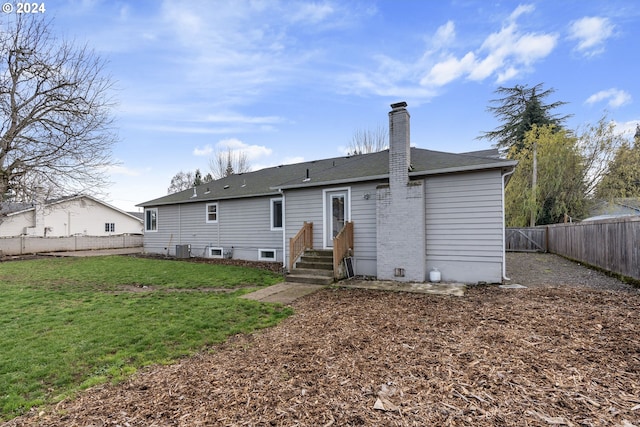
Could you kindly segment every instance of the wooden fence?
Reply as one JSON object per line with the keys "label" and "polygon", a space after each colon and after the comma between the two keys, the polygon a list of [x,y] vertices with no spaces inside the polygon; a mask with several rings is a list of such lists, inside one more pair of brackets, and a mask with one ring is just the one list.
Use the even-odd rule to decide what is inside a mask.
{"label": "wooden fence", "polygon": [[565,224],[559,224],[520,229],[506,229],[505,235],[506,251],[527,251],[537,247],[541,251],[547,251],[640,281],[640,216],[631,216],[604,220]]}
{"label": "wooden fence", "polygon": [[534,227],[530,228],[506,228],[505,237],[505,247],[506,251],[519,252],[547,252],[547,237],[546,228],[542,227]]}
{"label": "wooden fence", "polygon": [[32,254],[44,252],[69,251],[122,248],[143,247],[143,235],[121,234],[123,235],[101,236],[80,236],[58,237],[40,237],[24,236],[0,238],[0,256]]}

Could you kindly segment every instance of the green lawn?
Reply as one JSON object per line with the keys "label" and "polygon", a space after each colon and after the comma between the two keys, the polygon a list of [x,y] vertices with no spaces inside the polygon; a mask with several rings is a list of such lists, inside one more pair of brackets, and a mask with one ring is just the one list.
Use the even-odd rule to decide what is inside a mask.
{"label": "green lawn", "polygon": [[[145,365],[165,363],[201,350],[211,344],[221,342],[231,335],[248,332],[272,325],[291,314],[289,308],[237,298],[248,291],[279,282],[280,277],[264,270],[221,265],[201,264],[177,261],[113,256],[109,257],[43,259],[0,263],[0,421],[20,415],[33,406],[53,403],[83,388],[108,381],[118,381]],[[239,288],[231,292],[214,292],[211,288]]]}

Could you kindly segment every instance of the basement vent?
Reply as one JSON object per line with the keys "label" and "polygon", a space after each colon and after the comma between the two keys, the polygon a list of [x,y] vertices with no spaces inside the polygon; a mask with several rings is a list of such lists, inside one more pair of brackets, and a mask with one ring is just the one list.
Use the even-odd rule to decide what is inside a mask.
{"label": "basement vent", "polygon": [[207,254],[208,258],[223,258],[224,252],[223,248],[219,247],[208,247],[208,251]]}
{"label": "basement vent", "polygon": [[394,271],[394,276],[397,277],[404,277],[405,275],[405,269],[403,268],[395,268]]}
{"label": "basement vent", "polygon": [[274,249],[259,249],[258,252],[258,260],[261,261],[276,261],[276,250]]}

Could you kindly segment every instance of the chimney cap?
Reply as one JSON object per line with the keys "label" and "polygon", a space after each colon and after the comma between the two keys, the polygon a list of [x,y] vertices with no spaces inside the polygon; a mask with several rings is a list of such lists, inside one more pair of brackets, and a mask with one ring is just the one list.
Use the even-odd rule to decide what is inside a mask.
{"label": "chimney cap", "polygon": [[397,103],[391,104],[391,108],[394,110],[398,109],[405,108],[407,107],[407,103],[403,101]]}

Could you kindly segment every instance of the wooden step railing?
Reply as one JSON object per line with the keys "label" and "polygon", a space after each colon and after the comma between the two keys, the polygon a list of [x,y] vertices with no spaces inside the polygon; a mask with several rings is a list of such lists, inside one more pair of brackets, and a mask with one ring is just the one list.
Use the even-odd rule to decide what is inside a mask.
{"label": "wooden step railing", "polygon": [[289,242],[289,271],[292,271],[296,260],[303,254],[306,249],[313,249],[313,222],[304,222],[303,227],[299,231]]}
{"label": "wooden step railing", "polygon": [[339,265],[345,257],[353,255],[354,241],[354,231],[353,222],[346,222],[343,228],[333,240],[333,263],[334,277],[339,280],[340,270]]}

